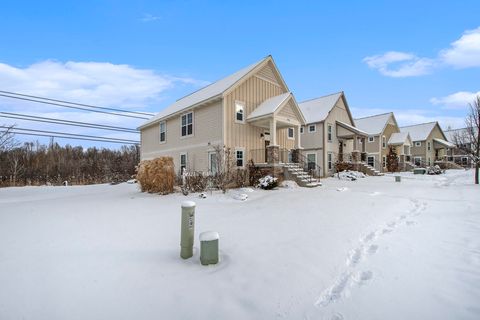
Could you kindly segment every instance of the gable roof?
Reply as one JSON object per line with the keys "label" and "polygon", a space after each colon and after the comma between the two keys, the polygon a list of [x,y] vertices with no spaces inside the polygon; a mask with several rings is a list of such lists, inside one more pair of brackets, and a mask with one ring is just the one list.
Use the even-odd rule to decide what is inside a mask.
{"label": "gable roof", "polygon": [[[270,61],[275,65],[272,57],[269,55],[261,60],[242,69],[232,74],[179,99],[140,126],[139,129],[143,128],[168,117],[187,109],[216,98],[219,98],[227,91],[253,71],[266,64]],[[286,84],[278,73],[281,82],[286,88]]]}
{"label": "gable roof", "polygon": [[399,145],[406,144],[406,141],[407,143],[409,139],[411,140],[410,136],[408,132],[399,132],[395,133],[392,133],[392,134],[389,139],[388,144],[389,145]]}
{"label": "gable roof", "polygon": [[[400,130],[402,132],[407,132],[410,134],[412,141],[422,141],[427,140],[428,137],[434,128],[439,123],[435,122],[428,122],[430,123],[426,123],[408,126],[401,127]],[[445,136],[442,131],[440,127],[439,127],[441,132]]]}
{"label": "gable roof", "polygon": [[[287,92],[273,97],[268,99],[263,102],[254,110],[248,115],[247,120],[251,120],[257,118],[263,117],[274,113],[282,107],[290,98],[294,98],[291,92]],[[300,119],[303,120],[305,119]]]}
{"label": "gable roof", "polygon": [[348,105],[343,91],[339,92],[316,98],[309,100],[304,101],[298,104],[300,109],[304,116],[307,123],[312,123],[324,121],[327,117],[330,112],[336,104],[341,97],[343,100],[350,118],[353,123],[353,119],[350,113]]}
{"label": "gable roof", "polygon": [[395,118],[392,111],[387,113],[381,114],[360,118],[355,119],[354,122],[356,127],[366,132],[370,135],[377,135],[382,133],[387,125],[390,118],[392,118],[396,125],[398,126]]}

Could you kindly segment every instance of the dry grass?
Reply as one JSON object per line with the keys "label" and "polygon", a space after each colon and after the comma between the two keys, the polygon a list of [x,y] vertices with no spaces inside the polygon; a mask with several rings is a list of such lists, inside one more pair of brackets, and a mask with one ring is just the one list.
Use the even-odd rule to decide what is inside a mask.
{"label": "dry grass", "polygon": [[144,192],[166,194],[173,193],[174,190],[175,174],[174,166],[172,157],[162,157],[154,159],[142,161],[137,168],[137,175],[136,177],[141,187],[141,191]]}

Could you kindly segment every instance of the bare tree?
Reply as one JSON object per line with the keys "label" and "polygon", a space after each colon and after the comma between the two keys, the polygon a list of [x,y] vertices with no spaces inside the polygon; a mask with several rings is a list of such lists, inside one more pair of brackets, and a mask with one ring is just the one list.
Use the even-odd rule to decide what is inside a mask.
{"label": "bare tree", "polygon": [[475,184],[479,184],[480,151],[480,95],[477,95],[473,103],[469,104],[470,108],[470,112],[465,119],[466,129],[455,132],[453,138],[454,142],[458,147],[471,157],[472,161],[475,166]]}
{"label": "bare tree", "polygon": [[14,127],[13,125],[9,126],[4,126],[0,127],[2,128],[0,132],[0,152],[3,151],[7,151],[13,148],[19,144],[14,140],[14,135],[12,131]]}

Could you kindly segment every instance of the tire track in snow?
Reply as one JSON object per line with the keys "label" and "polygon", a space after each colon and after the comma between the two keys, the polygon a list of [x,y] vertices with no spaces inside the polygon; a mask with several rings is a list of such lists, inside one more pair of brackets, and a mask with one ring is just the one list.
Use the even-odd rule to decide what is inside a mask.
{"label": "tire track in snow", "polygon": [[[392,232],[401,225],[411,226],[416,224],[416,221],[409,220],[419,215],[426,210],[427,204],[416,199],[410,199],[413,205],[412,209],[408,210],[406,214],[401,215],[377,229],[360,238],[358,246],[350,251],[345,263],[346,268],[329,288],[323,291],[319,298],[315,301],[314,306],[318,308],[323,308],[345,297],[349,293],[349,289],[355,285],[360,286],[367,282],[373,278],[373,272],[370,270],[359,270],[359,264],[369,256],[375,254],[378,250],[379,246],[374,242],[382,236]],[[339,313],[335,313],[331,319],[343,319],[343,315]]]}

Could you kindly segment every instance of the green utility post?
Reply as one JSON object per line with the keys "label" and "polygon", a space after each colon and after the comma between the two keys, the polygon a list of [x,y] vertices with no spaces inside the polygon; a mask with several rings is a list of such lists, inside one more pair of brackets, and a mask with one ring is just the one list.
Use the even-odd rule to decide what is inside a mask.
{"label": "green utility post", "polygon": [[187,259],[193,256],[194,231],[195,217],[195,208],[196,204],[192,201],[184,201],[181,206],[182,215],[181,220],[181,250],[180,255],[183,259]]}

